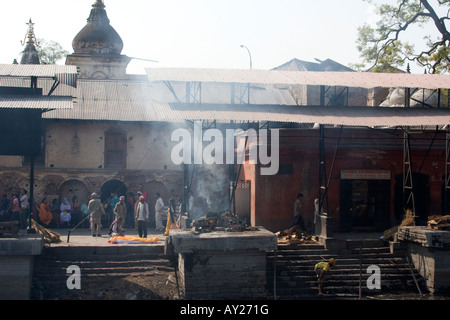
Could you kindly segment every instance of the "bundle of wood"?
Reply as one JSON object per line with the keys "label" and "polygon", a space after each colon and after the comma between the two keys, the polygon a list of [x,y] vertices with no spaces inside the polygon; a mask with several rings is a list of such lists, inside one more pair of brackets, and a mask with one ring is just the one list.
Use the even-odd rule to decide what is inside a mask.
{"label": "bundle of wood", "polygon": [[0,237],[18,237],[19,226],[19,222],[17,221],[9,221],[7,222],[0,222]]}
{"label": "bundle of wood", "polygon": [[401,226],[414,226],[415,224],[414,216],[411,209],[407,209],[406,212],[405,216],[402,221],[401,224]]}
{"label": "bundle of wood", "polygon": [[428,220],[428,228],[436,230],[450,230],[450,215],[446,215],[444,216],[430,216]]}
{"label": "bundle of wood", "polygon": [[44,227],[37,223],[36,223],[34,219],[31,219],[31,226],[38,234],[42,234],[45,243],[58,243],[62,242],[61,237],[60,239],[60,234],[52,231]]}
{"label": "bundle of wood", "polygon": [[285,244],[297,244],[318,243],[319,240],[317,236],[311,236],[309,235],[305,232],[298,226],[294,226],[290,228],[283,231],[280,231],[276,233],[276,234],[278,238],[278,243]]}

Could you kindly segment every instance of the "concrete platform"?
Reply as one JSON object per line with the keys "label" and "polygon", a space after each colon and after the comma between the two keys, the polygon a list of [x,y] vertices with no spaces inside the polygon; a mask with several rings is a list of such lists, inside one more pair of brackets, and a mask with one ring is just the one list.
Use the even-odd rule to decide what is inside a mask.
{"label": "concrete platform", "polygon": [[[68,234],[70,229],[64,228],[59,229],[51,229],[52,231],[60,234],[62,242],[60,243],[52,243],[48,246],[55,247],[96,246],[98,247],[120,245],[120,246],[139,245],[150,245],[146,243],[140,244],[112,244],[108,242],[110,237],[108,234],[108,230],[104,228],[101,231],[103,236],[99,237],[92,237],[90,230],[86,228],[76,229],[70,233],[70,236],[68,240]],[[152,238],[156,237],[160,240],[158,244],[150,244],[154,246],[160,245],[164,246],[167,237],[164,236],[164,232],[158,232],[154,229],[150,228],[148,230],[147,238]],[[134,229],[127,229],[126,236],[138,236],[138,231]]]}

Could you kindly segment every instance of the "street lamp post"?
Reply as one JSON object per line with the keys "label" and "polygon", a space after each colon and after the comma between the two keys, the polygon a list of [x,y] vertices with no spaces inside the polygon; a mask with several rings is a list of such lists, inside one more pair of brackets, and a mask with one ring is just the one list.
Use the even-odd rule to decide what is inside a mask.
{"label": "street lamp post", "polygon": [[246,46],[242,45],[240,45],[241,48],[245,48],[248,52],[250,60],[250,69],[252,69],[252,59],[250,51]]}
{"label": "street lamp post", "polygon": [[[248,52],[250,60],[250,70],[252,70],[252,59],[250,51],[246,46],[242,45],[240,45],[241,48],[245,48]],[[250,104],[250,83],[249,83],[247,88],[248,98],[248,104]]]}

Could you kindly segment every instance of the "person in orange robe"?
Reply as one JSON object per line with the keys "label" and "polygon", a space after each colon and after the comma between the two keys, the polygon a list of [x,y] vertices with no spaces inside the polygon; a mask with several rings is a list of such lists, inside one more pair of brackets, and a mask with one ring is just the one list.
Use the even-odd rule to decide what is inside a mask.
{"label": "person in orange robe", "polygon": [[43,225],[48,226],[52,220],[53,217],[51,211],[50,212],[50,207],[46,198],[44,197],[40,205],[39,210],[39,218],[40,220]]}

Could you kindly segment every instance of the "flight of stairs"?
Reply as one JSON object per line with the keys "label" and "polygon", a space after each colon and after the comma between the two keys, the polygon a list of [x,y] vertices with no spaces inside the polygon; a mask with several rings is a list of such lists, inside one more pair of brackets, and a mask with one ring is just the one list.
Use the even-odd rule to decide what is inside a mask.
{"label": "flight of stairs", "polygon": [[[102,300],[113,299],[136,300],[144,299],[165,300],[174,298],[177,292],[174,269],[172,263],[164,253],[164,246],[116,246],[112,245],[108,247],[46,247],[40,256],[36,256],[33,264],[34,270],[32,285],[31,299],[36,300]],[[69,266],[77,266],[80,271],[80,282],[81,289],[73,288],[77,283],[73,276],[77,274]],[[68,280],[72,288],[67,287]],[[164,295],[159,291],[164,289]]]}
{"label": "flight of stairs", "polygon": [[[268,253],[267,281],[269,296],[279,300],[290,299],[319,299],[317,278],[313,266],[320,261],[327,261],[332,257],[337,260],[337,265],[328,274],[323,288],[324,296],[319,298],[342,299],[358,299],[360,295],[360,268],[361,270],[361,298],[377,295],[383,295],[397,293],[418,293],[417,286],[403,251],[391,253],[388,245],[382,241],[372,240],[363,242],[360,261],[360,242],[348,240],[347,249],[338,251],[327,250],[320,244],[303,244],[287,245],[279,244],[276,253]],[[367,272],[369,266],[375,265],[380,268],[381,289],[369,289],[366,282],[373,274]],[[414,269],[414,274],[422,292],[426,291],[424,281]],[[276,277],[273,276],[276,269]]]}

